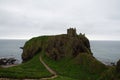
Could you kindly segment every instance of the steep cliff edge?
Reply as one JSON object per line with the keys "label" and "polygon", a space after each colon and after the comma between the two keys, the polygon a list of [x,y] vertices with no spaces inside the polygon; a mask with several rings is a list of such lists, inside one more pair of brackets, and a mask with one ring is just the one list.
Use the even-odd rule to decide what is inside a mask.
{"label": "steep cliff edge", "polygon": [[[45,36],[37,37],[33,38],[26,42],[23,48],[23,51],[22,56],[23,62],[29,61],[31,59],[39,52],[43,51],[42,54],[44,55],[43,58],[46,63],[52,68],[59,73],[59,74],[64,76],[65,75],[69,77],[71,77],[84,80],[108,80],[119,79],[120,75],[119,76],[120,68],[120,60],[117,65],[118,66],[111,66],[113,67],[107,66],[105,65],[96,59],[93,55],[91,51],[90,45],[89,41],[85,35],[85,34],[80,33],[79,36],[76,32],[76,29],[71,28],[67,30],[67,34],[64,34],[52,36]],[[76,72],[77,74],[77,75],[73,73]],[[84,73],[85,75],[81,74]]]}
{"label": "steep cliff edge", "polygon": [[81,53],[85,53],[93,55],[92,54],[90,47],[89,40],[85,37],[86,36],[82,34],[73,36],[69,36],[67,33],[67,35],[63,34],[65,35],[60,35],[54,36],[49,38],[48,41],[45,52],[46,52],[47,57],[48,56],[52,59],[57,60],[61,59],[63,57],[75,57]]}
{"label": "steep cliff edge", "polygon": [[47,44],[46,45],[48,38],[47,36],[42,36],[40,37],[35,37],[26,42],[23,48],[23,51],[22,56],[23,62],[25,62],[29,60],[34,57],[35,54],[45,49],[45,48]]}
{"label": "steep cliff edge", "polygon": [[[95,58],[94,57],[91,51],[90,45],[89,41],[85,35],[85,34],[80,33],[79,36],[76,32],[76,29],[71,28],[67,30],[67,34],[64,34],[52,36],[44,36],[32,38],[32,39],[26,42],[24,48],[23,46],[23,51],[22,56],[23,62],[25,62],[33,58],[35,54],[42,51],[43,55],[47,57],[43,57],[44,61],[53,69],[59,73],[59,74],[64,76],[65,75],[69,77],[72,77],[78,79],[80,78],[84,80],[90,80],[94,80],[98,78],[100,74],[107,69],[107,66],[106,66],[99,61]],[[80,73],[84,73],[86,75],[84,75]],[[76,72],[77,74],[77,75],[73,73]],[[48,62],[51,61],[53,62]],[[64,60],[65,58],[65,62]],[[49,61],[46,61],[47,60]],[[56,64],[53,64],[54,63]],[[75,68],[72,68],[73,67]],[[94,75],[96,76],[93,76]],[[89,76],[89,79],[88,78]]]}
{"label": "steep cliff edge", "polygon": [[78,36],[76,33],[76,29],[71,28],[67,30],[67,34],[58,35],[54,36],[45,36],[32,38],[32,39],[26,42],[23,48],[23,51],[22,56],[23,62],[27,61],[33,57],[36,53],[42,51],[43,49],[46,53],[46,55],[55,60],[58,60],[62,58],[63,57],[75,57],[80,53],[84,53],[91,54],[92,56],[92,52],[91,52],[89,40],[85,37],[85,35],[80,33]]}
{"label": "steep cliff edge", "polygon": [[[21,78],[19,79],[26,78],[40,78],[44,77],[43,80],[44,79],[48,79],[48,78],[44,78],[52,75],[48,72],[48,71],[52,70],[53,74],[56,74],[53,77],[59,76],[55,79],[49,78],[49,79],[53,80],[95,80],[120,80],[120,60],[118,61],[116,66],[107,66],[102,63],[95,58],[92,53],[90,48],[90,44],[89,41],[85,35],[85,34],[80,33],[78,36],[75,29],[71,28],[67,30],[67,34],[63,34],[54,36],[45,36],[37,37],[33,38],[26,42],[23,48],[22,58],[24,63],[23,63],[20,65],[13,67],[4,69],[0,67],[0,77],[7,78],[5,77],[16,78]],[[11,73],[15,73],[16,74],[11,74]]]}

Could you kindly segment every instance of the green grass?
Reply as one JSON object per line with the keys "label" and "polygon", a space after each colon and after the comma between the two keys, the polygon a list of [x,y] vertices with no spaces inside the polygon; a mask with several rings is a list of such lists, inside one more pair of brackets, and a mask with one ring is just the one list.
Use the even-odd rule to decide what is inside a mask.
{"label": "green grass", "polygon": [[[66,78],[70,78],[70,80],[97,80],[100,76],[101,73],[103,73],[99,71],[99,70],[95,72],[91,72],[91,71],[95,69],[97,67],[93,67],[90,72],[89,69],[90,70],[88,66],[87,64],[82,65],[78,64],[76,64],[72,61],[74,61],[74,59],[68,58],[64,58],[60,60],[56,61],[55,61],[44,55],[43,58],[44,61],[47,65],[48,63],[48,66],[55,70],[60,76],[61,77],[55,80],[60,80],[60,78],[64,78],[68,77]],[[101,67],[103,71],[105,69]],[[64,77],[62,76],[66,76]]]}
{"label": "green grass", "polygon": [[[51,68],[55,71],[57,72],[58,76],[57,78],[51,80],[100,80],[98,79],[102,80],[106,79],[107,80],[106,76],[108,77],[110,76],[109,73],[113,74],[114,69],[110,69],[106,68],[106,66],[94,58],[93,58],[91,54],[81,53],[74,58],[68,56],[56,61],[51,59],[45,55],[44,51],[47,45],[47,42],[49,37],[47,36],[43,36],[41,37],[33,38],[27,42],[26,43],[24,47],[24,53],[23,55],[25,58],[30,58],[30,60],[28,59],[28,61],[17,66],[12,67],[8,68],[0,68],[0,77],[15,78],[20,78],[18,79],[27,78],[40,78],[52,76],[40,62],[39,58],[40,54],[44,54],[43,55],[42,58],[45,63]],[[39,54],[35,54],[37,53],[35,52],[39,50],[40,49],[43,51]],[[67,53],[70,53],[71,50],[68,50],[71,48],[67,47],[68,51]],[[35,56],[32,58],[31,60],[31,56]],[[72,46],[70,45],[68,44],[68,46]]]}
{"label": "green grass", "polygon": [[71,77],[61,76],[56,77],[58,78],[52,79],[50,80],[75,80],[77,79],[69,78]]}
{"label": "green grass", "polygon": [[24,61],[24,62],[28,61],[37,53],[43,50],[44,50],[44,49],[47,44],[46,43],[48,39],[48,36],[38,36],[40,37],[35,37],[31,39],[26,42],[23,49],[22,58]]}
{"label": "green grass", "polygon": [[8,68],[0,68],[0,77],[15,78],[20,78],[18,79],[23,78],[38,78],[51,76],[51,75],[46,69],[40,62],[39,58],[39,54],[38,54],[33,57],[34,58],[29,61],[20,65]]}

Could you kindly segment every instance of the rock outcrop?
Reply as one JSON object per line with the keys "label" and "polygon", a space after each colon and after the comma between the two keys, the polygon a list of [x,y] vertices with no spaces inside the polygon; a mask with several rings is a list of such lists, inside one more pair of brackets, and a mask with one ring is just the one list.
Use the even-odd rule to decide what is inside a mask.
{"label": "rock outcrop", "polygon": [[50,57],[55,60],[58,60],[62,58],[63,57],[69,57],[67,56],[71,57],[75,57],[80,53],[85,53],[93,55],[92,54],[91,52],[89,40],[86,38],[84,34],[77,35],[75,31],[77,30],[75,28],[75,30],[70,28],[69,30],[68,28],[68,34],[61,35],[55,36],[54,36],[50,38],[49,39],[47,45],[48,43],[46,50],[46,55]]}
{"label": "rock outcrop", "polygon": [[14,58],[1,58],[0,61],[0,65],[6,65],[15,64],[16,60],[17,62],[18,60]]}
{"label": "rock outcrop", "polygon": [[40,36],[42,37],[37,37],[33,38],[26,42],[23,48],[22,58],[23,62],[25,62],[29,60],[34,57],[34,55],[43,50],[44,50],[44,46],[45,47],[47,42],[46,42],[48,37],[44,36]]}
{"label": "rock outcrop", "polygon": [[[107,69],[107,66],[102,63],[95,58],[92,53],[91,50],[89,41],[85,35],[85,34],[80,33],[79,36],[76,32],[76,29],[72,28],[68,29],[67,30],[67,34],[56,35],[54,36],[44,36],[32,38],[32,39],[26,42],[24,48],[23,46],[23,51],[22,56],[23,62],[25,62],[29,60],[34,57],[37,53],[43,54],[42,58],[43,56],[44,58],[46,57],[49,61],[49,59],[54,62],[58,62],[61,61],[63,62],[61,66],[66,66],[66,67],[70,65],[70,66],[74,66],[72,65],[79,67],[79,69],[82,68],[81,70],[84,69],[85,71],[86,72],[90,74],[99,74],[99,75]],[[95,80],[93,79],[91,78],[91,80]],[[71,70],[71,67],[67,67],[70,68]],[[68,64],[65,63],[68,62]],[[65,58],[65,62],[64,60]],[[66,64],[63,64],[64,63]]]}
{"label": "rock outcrop", "polygon": [[91,54],[92,56],[92,52],[91,52],[89,40],[84,36],[86,35],[81,33],[78,35],[77,36],[76,29],[72,28],[68,29],[67,30],[67,34],[63,34],[54,36],[45,36],[33,38],[25,43],[25,46],[23,48],[23,52],[22,56],[23,62],[27,61],[32,58],[35,54],[43,50],[45,51],[47,56],[48,56],[52,59],[57,60],[61,59],[63,57],[76,57],[78,54],[83,53]]}

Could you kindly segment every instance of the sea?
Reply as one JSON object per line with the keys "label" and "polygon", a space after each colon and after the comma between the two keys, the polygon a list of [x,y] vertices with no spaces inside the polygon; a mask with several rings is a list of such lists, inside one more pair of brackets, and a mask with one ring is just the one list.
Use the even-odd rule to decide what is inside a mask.
{"label": "sea", "polygon": [[14,58],[18,60],[18,63],[21,63],[22,61],[21,56],[23,50],[19,47],[23,47],[25,43],[27,40],[16,40],[10,39],[12,40],[6,39],[0,39],[0,58]]}
{"label": "sea", "polygon": [[120,58],[120,41],[90,41],[91,49],[93,53],[93,56],[97,59],[104,63],[104,64],[111,65],[111,63],[112,63],[116,64],[117,62]]}
{"label": "sea", "polygon": [[[116,63],[120,58],[120,41],[90,41],[90,44],[92,52],[94,57],[103,63],[107,65],[110,65],[112,63]],[[18,59],[19,63],[23,62],[22,61],[21,57],[23,50],[19,48],[22,47],[23,47],[25,43],[27,40],[10,40],[6,39],[5,41],[5,39],[1,39],[0,42],[0,58],[4,58],[2,57],[9,58],[13,58]]]}

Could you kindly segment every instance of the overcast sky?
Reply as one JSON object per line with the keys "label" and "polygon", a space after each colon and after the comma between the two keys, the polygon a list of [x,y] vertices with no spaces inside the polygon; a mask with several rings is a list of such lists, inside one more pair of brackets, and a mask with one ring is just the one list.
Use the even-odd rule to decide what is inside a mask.
{"label": "overcast sky", "polygon": [[78,35],[81,31],[81,33],[85,33],[87,37],[91,40],[120,40],[120,0],[0,0],[0,39],[25,39],[29,39],[33,37],[44,35],[49,35],[62,34],[66,33],[66,29],[72,27],[76,28]]}

